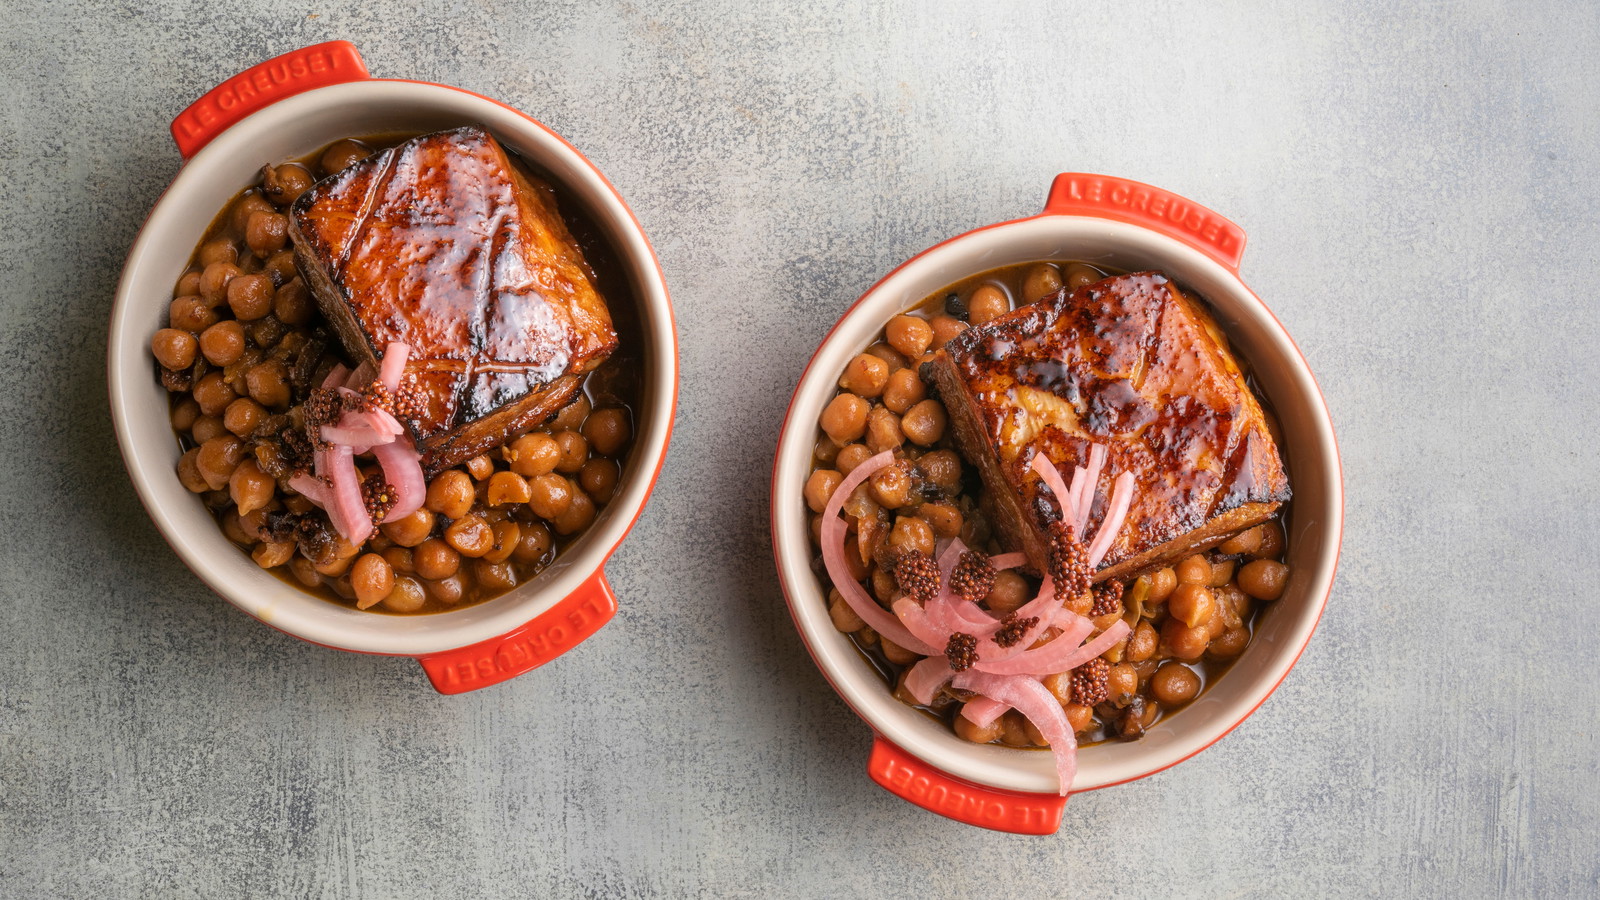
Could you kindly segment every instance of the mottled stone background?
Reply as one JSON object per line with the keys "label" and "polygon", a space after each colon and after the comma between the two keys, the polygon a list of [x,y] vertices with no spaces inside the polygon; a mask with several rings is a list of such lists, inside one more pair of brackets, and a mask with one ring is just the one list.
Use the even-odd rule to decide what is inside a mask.
{"label": "mottled stone background", "polygon": [[[1594,277],[1600,233],[1600,9],[1590,2],[1083,4],[663,2],[2,2],[0,10],[0,524],[0,896],[367,896],[1595,896],[1600,889],[1596,676],[1600,323]],[[1214,749],[1160,776],[1074,799],[1059,837],[1028,839],[985,833],[921,812],[871,785],[862,771],[869,737],[810,664],[781,605],[764,529],[768,462],[787,395],[812,347],[851,298],[912,252],[972,227],[1037,211],[1051,174],[1069,169],[1116,173],[1167,187],[1233,217],[1251,236],[1243,273],[1292,330],[1322,381],[1342,439],[1350,515],[1340,578],[1321,628],[1297,668],[1263,709]],[[624,609],[601,635],[546,669],[474,696],[436,697],[412,663],[324,651],[263,628],[209,594],[155,534],[125,478],[107,418],[102,356],[113,283],[137,227],[179,165],[165,126],[188,101],[250,62],[331,37],[354,40],[376,74],[448,82],[508,101],[558,129],[609,174],[654,239],[678,306],[684,379],[676,442],[651,506],[609,569]]]}

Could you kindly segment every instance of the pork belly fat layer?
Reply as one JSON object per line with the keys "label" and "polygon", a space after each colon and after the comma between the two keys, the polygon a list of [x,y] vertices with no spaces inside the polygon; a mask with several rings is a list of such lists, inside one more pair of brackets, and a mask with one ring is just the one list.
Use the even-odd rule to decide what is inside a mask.
{"label": "pork belly fat layer", "polygon": [[1034,567],[1044,570],[1048,558],[1046,529],[1061,514],[1029,464],[1041,452],[1068,479],[1096,442],[1106,445],[1108,456],[1086,532],[1096,534],[1115,476],[1132,471],[1138,488],[1127,519],[1096,574],[1096,580],[1127,577],[1209,547],[1272,516],[1291,496],[1286,472],[1266,418],[1215,323],[1199,301],[1156,271],[1112,277],[1071,292],[1066,290],[960,334],[936,354],[925,373],[945,401],[958,447],[979,469],[989,492],[994,522],[1004,542],[1025,552]]}
{"label": "pork belly fat layer", "polygon": [[496,140],[480,127],[467,127],[417,137],[353,165],[313,186],[291,207],[290,226],[298,265],[352,358],[377,363],[389,341],[403,341],[413,348],[405,373],[422,400],[407,421],[430,473],[458,463],[541,423],[576,396],[585,375],[614,351],[617,341],[605,301],[596,290],[591,269],[559,213],[551,186],[516,167]]}

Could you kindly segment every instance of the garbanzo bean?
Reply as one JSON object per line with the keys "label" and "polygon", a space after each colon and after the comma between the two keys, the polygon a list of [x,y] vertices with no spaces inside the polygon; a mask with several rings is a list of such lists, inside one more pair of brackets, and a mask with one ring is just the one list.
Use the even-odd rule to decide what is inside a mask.
{"label": "garbanzo bean", "polygon": [[229,478],[229,488],[230,496],[237,507],[240,515],[244,516],[267,505],[274,495],[276,484],[274,480],[261,471],[254,457],[242,459],[234,469]]}
{"label": "garbanzo bean", "polygon": [[963,515],[956,506],[946,503],[923,503],[918,509],[918,514],[927,521],[939,538],[953,538],[960,535],[964,522]]}
{"label": "garbanzo bean", "polygon": [[247,388],[251,397],[266,407],[279,410],[287,409],[291,399],[291,390],[289,380],[289,371],[283,362],[275,358],[271,358],[251,367],[246,374]]}
{"label": "garbanzo bean", "polygon": [[1192,700],[1198,692],[1200,685],[1199,677],[1187,667],[1177,662],[1168,661],[1161,666],[1150,679],[1150,689],[1153,696],[1161,703],[1168,706],[1181,704]]}
{"label": "garbanzo bean", "polygon": [[1262,533],[1262,542],[1252,555],[1258,559],[1276,559],[1282,555],[1284,547],[1284,534],[1278,522],[1270,521],[1260,526]]}
{"label": "garbanzo bean", "polygon": [[1151,603],[1160,603],[1166,601],[1177,585],[1177,577],[1174,569],[1170,567],[1164,567],[1151,575],[1150,586],[1147,601]]}
{"label": "garbanzo bean", "polygon": [[874,473],[869,480],[873,498],[882,506],[888,509],[897,509],[907,504],[911,498],[912,481],[908,473],[898,465],[889,465]]}
{"label": "garbanzo bean", "polygon": [[843,479],[841,473],[828,469],[817,469],[809,476],[804,490],[804,494],[808,507],[815,513],[821,513],[834,492]]}
{"label": "garbanzo bean", "polygon": [[852,633],[865,626],[864,622],[847,603],[836,589],[830,589],[829,600],[829,612],[830,618],[836,630],[845,633]]}
{"label": "garbanzo bean", "polygon": [[967,324],[951,316],[941,315],[932,318],[929,322],[933,336],[931,346],[934,350],[941,348],[951,339],[967,328]]}
{"label": "garbanzo bean", "polygon": [[528,505],[533,512],[543,519],[553,521],[565,513],[573,499],[573,493],[570,483],[563,477],[553,472],[533,479],[529,482],[530,494]]}
{"label": "garbanzo bean", "polygon": [[888,366],[891,372],[906,367],[910,364],[909,359],[887,343],[877,342],[867,348],[866,353],[882,359]]}
{"label": "garbanzo bean", "polygon": [[610,457],[616,457],[626,446],[631,436],[631,425],[628,411],[622,408],[610,407],[593,411],[584,422],[581,431],[582,435],[587,439],[593,452]]}
{"label": "garbanzo bean", "polygon": [[491,527],[495,538],[490,552],[485,553],[482,559],[492,563],[500,563],[511,557],[520,542],[521,534],[521,527],[516,521],[507,519],[494,522]]}
{"label": "garbanzo bean", "polygon": [[1243,566],[1238,575],[1238,587],[1250,596],[1263,601],[1273,601],[1281,597],[1286,584],[1289,571],[1288,567],[1274,560],[1258,559],[1250,562]]}
{"label": "garbanzo bean", "polygon": [[429,580],[439,580],[453,575],[459,570],[461,557],[457,551],[442,539],[430,538],[415,546],[412,553],[413,565],[418,575]]}
{"label": "garbanzo bean", "polygon": [[202,272],[198,284],[198,293],[203,300],[214,307],[226,301],[227,287],[235,277],[241,274],[239,267],[231,263],[219,261],[207,265]]}
{"label": "garbanzo bean", "polygon": [[169,305],[169,322],[172,328],[179,329],[197,335],[220,320],[214,308],[197,296],[189,295],[174,299]]}
{"label": "garbanzo bean", "polygon": [[1010,303],[1006,293],[998,285],[987,283],[976,288],[968,299],[968,322],[973,325],[981,325],[1009,311]]}
{"label": "garbanzo bean", "polygon": [[208,362],[215,366],[227,366],[237,361],[243,354],[245,347],[245,338],[242,325],[236,320],[224,320],[211,325],[202,332],[198,341],[198,347]]}
{"label": "garbanzo bean", "polygon": [[1071,263],[1066,268],[1063,278],[1065,286],[1074,290],[1100,280],[1105,276],[1091,266],[1079,263]]}
{"label": "garbanzo bean", "polygon": [[511,557],[518,563],[527,564],[543,559],[553,546],[553,539],[547,526],[542,523],[521,526],[521,535]]}
{"label": "garbanzo bean", "polygon": [[463,556],[474,558],[481,557],[492,549],[494,538],[492,528],[482,517],[474,514],[469,514],[455,520],[446,530],[444,537],[447,544]]}
{"label": "garbanzo bean", "polygon": [[475,498],[475,491],[471,480],[467,474],[458,469],[449,469],[436,476],[428,487],[424,505],[427,509],[451,519],[461,518],[469,511]]}
{"label": "garbanzo bean", "polygon": [[251,398],[239,398],[230,403],[223,415],[224,426],[230,432],[242,438],[249,437],[260,425],[268,413]]}
{"label": "garbanzo bean", "polygon": [[1218,550],[1224,554],[1237,555],[1254,553],[1261,545],[1263,534],[1263,529],[1260,525],[1241,532],[1219,545]]}
{"label": "garbanzo bean", "polygon": [[578,431],[586,421],[592,410],[592,403],[586,395],[580,394],[557,414],[555,418],[545,427],[552,433],[567,430]]}
{"label": "garbanzo bean", "polygon": [[152,339],[151,345],[153,354],[161,365],[171,370],[185,370],[192,366],[198,350],[198,344],[195,336],[186,331],[175,328],[164,328],[157,331]]}
{"label": "garbanzo bean", "polygon": [[853,443],[841,448],[836,456],[834,464],[837,470],[843,474],[847,475],[857,466],[864,462],[874,454],[863,444]]}
{"label": "garbanzo bean", "polygon": [[393,590],[395,577],[392,567],[381,555],[374,553],[366,553],[358,558],[351,569],[350,584],[356,595],[356,604],[358,609],[366,609],[383,600]]}
{"label": "garbanzo bean", "polygon": [[554,438],[562,454],[556,465],[556,471],[567,475],[576,474],[588,459],[588,443],[578,431],[568,430],[555,434]]}
{"label": "garbanzo bean", "polygon": [[251,554],[252,559],[263,569],[272,569],[287,563],[295,556],[296,544],[291,541],[277,542],[265,541],[256,545]]}
{"label": "garbanzo bean", "polygon": [[1029,268],[1024,277],[1021,288],[1023,301],[1026,305],[1036,303],[1060,289],[1063,283],[1060,272],[1055,265],[1048,263],[1039,263]]}
{"label": "garbanzo bean", "polygon": [[506,455],[512,471],[526,479],[553,472],[561,457],[561,448],[550,435],[542,432],[533,432],[519,437],[508,446]]}
{"label": "garbanzo bean", "polygon": [[829,437],[841,445],[850,443],[861,438],[865,431],[870,405],[860,397],[850,393],[841,393],[831,400],[820,416],[820,426]]}
{"label": "garbanzo bean", "polygon": [[188,431],[200,417],[201,413],[198,405],[191,396],[186,396],[173,405],[170,416],[173,429],[178,432]]}
{"label": "garbanzo bean", "polygon": [[934,332],[928,321],[920,317],[902,314],[891,318],[884,328],[885,340],[899,353],[905,357],[912,359],[920,356],[927,351],[933,340]]}
{"label": "garbanzo bean", "polygon": [[877,406],[872,408],[867,417],[867,425],[865,433],[865,444],[874,454],[898,448],[903,444],[905,437],[902,428],[901,418],[885,407]]}
{"label": "garbanzo bean", "polygon": [[528,483],[523,477],[512,471],[497,471],[489,478],[486,499],[487,505],[496,507],[526,504],[529,500],[531,495]]}
{"label": "garbanzo bean", "polygon": [[1208,645],[1206,653],[1208,657],[1225,660],[1234,658],[1244,650],[1250,639],[1250,633],[1242,627],[1236,627],[1227,630],[1220,635],[1213,638]]}
{"label": "garbanzo bean", "polygon": [[198,494],[210,490],[210,486],[197,467],[197,459],[200,451],[198,446],[185,452],[180,458],[177,465],[177,474],[181,484],[190,492]]}
{"label": "garbanzo bean", "polygon": [[258,211],[251,214],[247,221],[244,232],[247,245],[258,256],[265,257],[283,248],[286,242],[288,221],[284,216],[275,212]]}
{"label": "garbanzo bean", "polygon": [[1156,653],[1159,637],[1153,626],[1149,622],[1141,620],[1130,635],[1125,650],[1125,658],[1132,662],[1142,662],[1149,659]]}
{"label": "garbanzo bean", "polygon": [[909,368],[901,368],[891,373],[882,394],[883,405],[895,413],[902,414],[926,398],[926,387],[915,371]]}
{"label": "garbanzo bean", "polygon": [[491,562],[486,559],[475,560],[472,566],[473,577],[480,589],[488,593],[501,593],[517,586],[517,577],[515,571],[510,564],[503,562]]}
{"label": "garbanzo bean", "polygon": [[216,262],[237,263],[239,254],[238,248],[232,241],[221,237],[203,242],[197,253],[197,261],[203,267]]}
{"label": "garbanzo bean", "polygon": [[438,602],[446,606],[454,606],[462,600],[465,594],[467,583],[461,572],[439,579],[424,582],[424,588],[428,595]]}
{"label": "garbanzo bean", "polygon": [[863,353],[857,356],[847,365],[838,382],[840,388],[865,398],[875,398],[881,395],[889,377],[889,366],[882,360],[875,356]]}
{"label": "garbanzo bean", "polygon": [[616,490],[619,477],[619,466],[615,460],[607,458],[591,458],[583,466],[579,473],[579,486],[598,504],[603,505],[609,502]]}
{"label": "garbanzo bean", "polygon": [[200,269],[190,269],[183,274],[175,284],[173,298],[197,295],[199,290]]}
{"label": "garbanzo bean", "polygon": [[1197,660],[1204,653],[1210,637],[1208,628],[1203,624],[1196,626],[1189,626],[1176,616],[1168,618],[1162,627],[1161,634],[1162,641],[1171,651],[1173,656],[1180,660],[1189,661]]}
{"label": "garbanzo bean", "polygon": [[581,490],[569,485],[571,497],[567,508],[550,523],[558,534],[567,535],[574,534],[588,527],[596,515],[596,507],[591,498]]}
{"label": "garbanzo bean", "polygon": [[987,744],[999,739],[1002,734],[1003,728],[998,718],[986,726],[978,726],[964,715],[957,714],[953,723],[955,734],[964,740],[980,744]]}
{"label": "garbanzo bean", "polygon": [[960,490],[961,476],[961,461],[954,451],[946,450],[936,450],[925,454],[917,462],[917,467],[927,479],[948,493],[953,494]]}
{"label": "garbanzo bean", "polygon": [[1214,595],[1205,587],[1199,584],[1185,582],[1179,584],[1167,601],[1167,608],[1170,615],[1187,625],[1193,627],[1202,625],[1209,621],[1216,608]]}
{"label": "garbanzo bean", "polygon": [[228,485],[229,480],[243,458],[244,446],[238,439],[230,435],[224,435],[210,440],[201,445],[196,460],[197,469],[211,490],[219,490]]}
{"label": "garbanzo bean", "polygon": [[919,403],[908,410],[899,424],[906,437],[921,446],[931,446],[943,437],[946,425],[946,414],[943,404],[932,398]]}
{"label": "garbanzo bean", "polygon": [[420,582],[409,576],[396,578],[392,591],[381,601],[385,608],[392,612],[401,613],[412,613],[422,609],[426,602],[426,593]]}
{"label": "garbanzo bean", "polygon": [[1175,570],[1177,582],[1181,584],[1187,583],[1204,585],[1209,583],[1211,575],[1211,565],[1202,554],[1195,554],[1186,558],[1179,563]]}
{"label": "garbanzo bean", "polygon": [[931,527],[923,518],[912,515],[901,515],[896,518],[889,537],[889,545],[899,551],[916,550],[931,556],[934,552],[936,539]]}
{"label": "garbanzo bean", "polygon": [[273,311],[279,320],[291,326],[300,326],[309,323],[315,315],[315,306],[308,289],[299,277],[293,277],[275,291],[273,305]]}
{"label": "garbanzo bean", "polygon": [[276,292],[270,278],[263,274],[254,274],[240,275],[231,280],[226,290],[227,302],[235,317],[241,321],[253,321],[267,315],[272,311]]}
{"label": "garbanzo bean", "polygon": [[468,472],[475,481],[482,481],[490,477],[494,471],[493,461],[486,455],[481,454],[470,459],[464,464]]}
{"label": "garbanzo bean", "polygon": [[428,508],[422,507],[403,517],[384,521],[380,526],[381,532],[401,547],[414,548],[427,540],[434,526],[435,516]]}
{"label": "garbanzo bean", "polygon": [[372,149],[363,142],[352,139],[345,139],[336,142],[328,147],[319,158],[323,176],[332,175],[371,155]]}
{"label": "garbanzo bean", "polygon": [[226,427],[224,419],[220,416],[214,415],[202,415],[196,419],[191,429],[192,438],[196,444],[203,444],[215,438],[230,433]]}

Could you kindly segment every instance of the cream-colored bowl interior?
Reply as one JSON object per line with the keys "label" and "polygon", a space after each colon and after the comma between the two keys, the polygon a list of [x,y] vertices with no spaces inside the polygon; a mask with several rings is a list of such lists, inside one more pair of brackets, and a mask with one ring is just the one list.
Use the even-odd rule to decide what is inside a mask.
{"label": "cream-colored bowl interior", "polygon": [[1095,218],[1045,215],[983,229],[938,245],[890,274],[860,299],[823,343],[798,386],[779,447],[774,480],[773,519],[775,549],[788,600],[805,641],[827,678],[855,711],[886,738],[937,769],[982,785],[1021,791],[1053,793],[1058,786],[1050,753],[962,742],[944,725],[894,700],[877,672],[862,658],[849,637],[832,629],[821,584],[812,572],[806,511],[802,497],[821,410],[836,390],[836,378],[848,360],[867,346],[888,318],[951,283],[992,268],[1041,259],[1079,259],[1125,270],[1160,269],[1208,299],[1237,352],[1246,358],[1281,423],[1294,497],[1288,527],[1288,561],[1293,571],[1284,596],[1262,612],[1253,641],[1229,672],[1191,705],[1160,722],[1138,742],[1101,744],[1081,751],[1075,791],[1103,787],[1156,772],[1204,749],[1248,716],[1284,677],[1309,639],[1331,587],[1342,524],[1342,494],[1334,436],[1323,400],[1301,355],[1268,310],[1231,271],[1182,243],[1139,227]]}
{"label": "cream-colored bowl interior", "polygon": [[[319,89],[286,99],[247,118],[225,131],[189,161],[157,204],[128,257],[113,310],[108,349],[108,378],[113,418],[126,467],[145,506],[166,540],[210,587],[248,613],[281,630],[320,644],[361,652],[419,655],[465,646],[502,635],[543,613],[594,574],[627,531],[647,498],[669,437],[676,381],[676,357],[668,293],[647,240],[621,199],[595,168],[565,142],[519,112],[487,99],[443,86],[405,82],[365,81]],[[180,450],[169,425],[167,394],[155,381],[148,343],[164,323],[173,286],[210,221],[236,193],[253,182],[264,162],[301,156],[342,137],[400,131],[428,131],[481,123],[506,145],[546,170],[573,195],[615,249],[638,304],[646,372],[636,414],[634,447],[624,465],[617,493],[579,540],[533,580],[492,601],[436,615],[403,617],[361,612],[313,597],[264,571],[224,538],[214,519],[174,476]]]}

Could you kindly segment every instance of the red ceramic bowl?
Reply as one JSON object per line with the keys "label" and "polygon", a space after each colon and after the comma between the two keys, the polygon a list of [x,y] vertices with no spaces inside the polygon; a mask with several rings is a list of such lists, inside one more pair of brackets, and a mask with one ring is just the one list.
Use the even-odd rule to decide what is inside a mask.
{"label": "red ceramic bowl", "polygon": [[[459,89],[435,84],[370,78],[356,49],[344,41],[304,48],[262,63],[224,82],[176,117],[171,130],[186,163],[153,210],[128,256],[112,312],[107,368],[113,420],[128,473],[154,522],[183,560],[215,591],[253,617],[309,642],[355,652],[416,657],[439,692],[459,693],[502,681],[544,664],[597,631],[617,609],[602,566],[635,522],[653,487],[668,447],[676,399],[677,352],[669,295],[653,250],[627,205],[601,173],[565,140],[517,109]],[[406,617],[361,612],[317,598],[260,569],[225,537],[203,505],[178,482],[174,468],[180,451],[169,426],[166,394],[154,379],[149,347],[152,334],[164,324],[172,287],[210,221],[236,193],[252,183],[264,162],[302,156],[345,135],[431,131],[473,123],[484,124],[503,144],[544,169],[575,199],[613,247],[637,300],[645,375],[635,423],[635,439],[613,499],[580,538],[533,580],[493,600],[442,614]]]}
{"label": "red ceramic bowl", "polygon": [[1263,610],[1252,643],[1229,672],[1188,707],[1158,722],[1139,742],[1091,746],[1081,751],[1074,791],[1091,790],[1154,774],[1210,746],[1252,713],[1286,675],[1311,637],[1332,585],[1342,532],[1342,487],[1338,453],[1327,409],[1305,360],[1269,309],[1241,280],[1237,270],[1246,237],[1236,225],[1197,204],[1148,185],[1098,175],[1066,174],[1056,177],[1041,215],[978,229],[930,248],[897,268],[855,302],[824,341],[799,382],[783,428],[773,474],[772,531],[778,569],[792,615],[811,654],[835,689],[875,733],[867,770],[874,780],[903,798],[947,817],[997,830],[1048,834],[1057,828],[1063,807],[1050,754],[963,742],[946,726],[894,700],[880,676],[829,619],[823,587],[814,573],[802,487],[810,469],[819,413],[832,396],[845,363],[867,346],[890,317],[958,280],[997,267],[1038,260],[1083,260],[1123,270],[1160,269],[1206,298],[1237,352],[1250,362],[1258,384],[1279,418],[1294,495],[1287,523],[1287,552],[1292,575],[1283,597]]}

